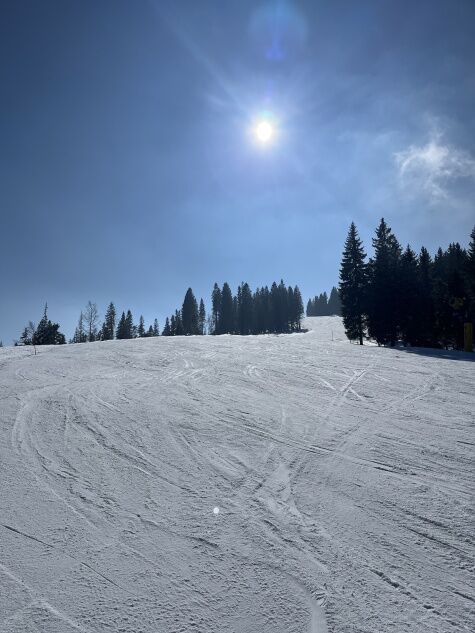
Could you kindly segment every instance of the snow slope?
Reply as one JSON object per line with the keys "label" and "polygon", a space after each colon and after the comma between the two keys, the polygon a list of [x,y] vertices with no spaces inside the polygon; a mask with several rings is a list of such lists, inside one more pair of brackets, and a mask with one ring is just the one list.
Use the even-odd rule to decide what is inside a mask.
{"label": "snow slope", "polygon": [[28,348],[0,349],[0,631],[11,633],[173,632],[300,633],[385,632],[438,633],[475,630],[473,574],[473,444],[475,364],[465,354],[419,353],[350,344],[345,340],[339,318],[307,319],[311,332],[287,336],[158,338],[41,348],[36,358]]}

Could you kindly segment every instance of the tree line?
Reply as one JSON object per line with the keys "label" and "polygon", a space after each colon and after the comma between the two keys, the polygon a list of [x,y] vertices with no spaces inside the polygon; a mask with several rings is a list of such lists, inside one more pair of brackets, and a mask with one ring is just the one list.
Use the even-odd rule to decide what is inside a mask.
{"label": "tree line", "polygon": [[306,316],[341,316],[341,302],[338,289],[333,287],[328,298],[326,291],[317,296],[308,300],[306,311]]}
{"label": "tree line", "polygon": [[[278,285],[274,282],[269,290],[267,286],[251,291],[249,284],[242,282],[234,296],[228,283],[224,283],[221,289],[216,283],[211,296],[212,308],[211,314],[207,317],[205,306],[203,299],[198,303],[191,287],[187,290],[181,309],[177,309],[171,317],[167,318],[162,332],[163,336],[218,334],[241,334],[286,333],[300,331],[303,312],[302,298],[298,287],[285,286],[282,280]],[[158,320],[154,319],[147,329],[143,316],[139,316],[139,322],[135,325],[131,310],[123,311],[119,318],[113,301],[108,305],[101,325],[96,303],[88,301],[85,309],[81,311],[75,331],[69,343],[80,343],[118,339],[129,339],[160,336]],[[59,324],[52,322],[48,317],[46,303],[43,316],[37,327],[30,320],[15,345],[51,345],[66,344],[66,339],[59,329]]]}
{"label": "tree line", "polygon": [[211,297],[211,312],[207,319],[204,303],[201,298],[199,306],[191,288],[187,290],[181,310],[176,310],[172,316],[166,319],[163,334],[166,336],[196,334],[238,334],[242,335],[272,333],[289,333],[301,330],[301,319],[303,315],[303,302],[299,288],[288,286],[281,280],[278,285],[275,281],[270,288],[268,286],[257,288],[253,293],[248,283],[240,283],[235,295],[226,281],[221,288],[215,282]]}
{"label": "tree line", "polygon": [[373,339],[380,345],[394,345],[401,342],[405,345],[442,348],[462,349],[464,342],[464,322],[475,323],[475,227],[467,250],[458,243],[451,243],[445,251],[440,247],[433,258],[424,246],[418,255],[408,245],[404,250],[383,217],[372,241],[374,255],[368,259],[354,222],[349,229],[341,261],[339,288],[344,326],[348,338],[362,344],[365,338]]}

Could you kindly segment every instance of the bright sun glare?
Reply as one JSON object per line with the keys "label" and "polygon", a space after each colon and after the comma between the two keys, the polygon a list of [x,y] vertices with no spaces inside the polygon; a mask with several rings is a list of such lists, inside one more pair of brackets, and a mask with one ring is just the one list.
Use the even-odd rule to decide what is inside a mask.
{"label": "bright sun glare", "polygon": [[270,142],[274,135],[274,129],[270,122],[266,121],[267,120],[262,120],[257,123],[254,129],[255,136],[258,142],[262,144],[266,144]]}

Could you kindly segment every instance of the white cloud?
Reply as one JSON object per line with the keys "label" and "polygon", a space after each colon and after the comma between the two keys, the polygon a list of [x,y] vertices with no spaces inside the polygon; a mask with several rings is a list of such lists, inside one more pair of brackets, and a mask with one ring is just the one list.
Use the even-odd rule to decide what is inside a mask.
{"label": "white cloud", "polygon": [[394,155],[401,183],[408,193],[415,194],[422,193],[428,195],[431,201],[436,202],[449,197],[449,189],[458,179],[475,179],[475,159],[468,153],[444,142],[439,134],[425,145],[421,146],[412,145],[407,149]]}

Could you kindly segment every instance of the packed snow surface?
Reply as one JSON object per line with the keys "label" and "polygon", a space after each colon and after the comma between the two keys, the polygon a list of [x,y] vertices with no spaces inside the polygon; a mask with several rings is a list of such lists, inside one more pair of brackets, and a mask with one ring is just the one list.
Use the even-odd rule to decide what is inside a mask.
{"label": "packed snow surface", "polygon": [[0,349],[0,631],[11,633],[131,632],[136,633],[220,632],[251,633],[434,632],[475,631],[472,523],[475,364],[464,354],[361,347],[346,342],[339,318],[308,318],[309,332],[295,335],[157,338],[40,348],[36,357],[31,348]]}

